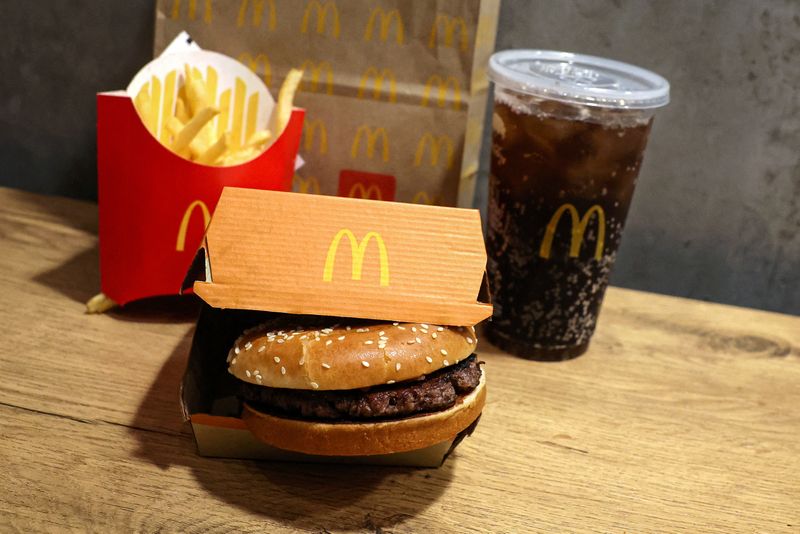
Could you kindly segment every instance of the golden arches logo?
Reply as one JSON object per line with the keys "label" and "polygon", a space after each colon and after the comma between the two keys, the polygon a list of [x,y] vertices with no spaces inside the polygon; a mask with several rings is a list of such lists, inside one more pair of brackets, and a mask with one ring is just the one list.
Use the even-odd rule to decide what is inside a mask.
{"label": "golden arches logo", "polygon": [[328,249],[323,272],[323,281],[330,282],[333,280],[333,274],[336,255],[340,242],[343,237],[347,237],[351,250],[352,261],[351,266],[351,276],[352,280],[361,280],[364,257],[367,247],[372,239],[376,241],[379,253],[380,271],[380,286],[389,286],[389,262],[387,249],[383,239],[379,233],[372,231],[368,232],[360,242],[356,238],[353,232],[348,229],[340,229],[334,237]]}
{"label": "golden arches logo", "polygon": [[305,73],[301,85],[302,90],[310,92],[317,92],[324,74],[325,77],[326,90],[327,94],[333,94],[333,71],[329,62],[325,61],[316,62],[309,60],[302,62],[301,69]]}
{"label": "golden arches logo", "polygon": [[[203,16],[203,20],[206,24],[210,24],[212,21],[212,4],[211,0],[204,0]],[[188,0],[188,8],[187,19],[193,21],[197,19],[197,0]],[[180,18],[181,8],[181,0],[173,0],[171,12],[171,20],[177,20]]]}
{"label": "golden arches logo", "polygon": [[382,200],[382,195],[380,189],[374,184],[365,187],[364,184],[359,182],[353,185],[348,193],[348,197],[355,198],[372,199],[374,193],[374,200]]}
{"label": "golden arches logo", "polygon": [[379,36],[380,42],[386,42],[389,37],[389,32],[393,21],[396,21],[396,40],[398,44],[404,44],[404,27],[401,15],[397,9],[392,9],[387,11],[380,7],[377,7],[372,10],[365,29],[364,38],[365,41],[370,41],[374,32],[375,23],[379,18],[380,22]]}
{"label": "golden arches logo", "polygon": [[310,0],[305,9],[301,25],[301,33],[305,34],[308,33],[309,20],[313,9],[316,15],[316,34],[325,34],[327,16],[330,9],[333,25],[333,34],[334,38],[338,38],[340,34],[340,26],[339,13],[335,3],[331,0],[321,2],[318,0]]}
{"label": "golden arches logo", "polygon": [[603,208],[598,205],[594,205],[587,210],[583,217],[579,217],[577,209],[571,204],[567,203],[559,207],[551,218],[546,228],[545,235],[542,241],[539,252],[540,257],[550,259],[553,238],[562,215],[567,211],[570,215],[572,227],[569,256],[575,258],[579,256],[581,246],[588,223],[593,214],[597,214],[598,230],[595,248],[595,259],[600,260],[602,256],[604,248],[606,220]]}
{"label": "golden arches logo", "polygon": [[315,138],[318,131],[319,143],[319,154],[326,154],[328,150],[328,139],[327,130],[324,123],[319,119],[315,120],[306,120],[303,133],[304,135],[304,147],[307,152],[311,152],[312,151]]}
{"label": "golden arches logo", "polygon": [[443,147],[447,151],[446,168],[451,169],[454,164],[454,145],[452,139],[446,135],[434,136],[431,132],[426,132],[419,140],[416,148],[414,160],[414,166],[421,166],[425,155],[426,147],[430,147],[430,166],[438,166]]}
{"label": "golden arches logo", "polygon": [[412,199],[412,203],[416,204],[435,205],[441,205],[442,199],[441,195],[437,195],[431,196],[425,191],[418,191]]}
{"label": "golden arches logo", "polygon": [[351,150],[351,158],[356,159],[359,153],[360,143],[362,136],[366,136],[366,149],[367,157],[371,159],[375,153],[377,142],[380,138],[382,142],[381,147],[381,155],[384,162],[389,162],[389,145],[386,130],[382,127],[374,129],[362,124],[357,130],[352,143]]}
{"label": "golden arches logo", "polygon": [[441,13],[437,13],[431,31],[429,38],[429,48],[435,48],[439,39],[439,30],[442,26],[444,38],[444,45],[452,47],[455,46],[455,34],[457,28],[459,31],[460,50],[466,52],[469,47],[469,37],[466,23],[462,17],[454,17]]}
{"label": "golden arches logo", "polygon": [[444,79],[439,74],[434,74],[428,78],[425,85],[421,105],[427,107],[430,101],[434,84],[437,88],[436,99],[438,107],[445,107],[447,103],[447,94],[449,89],[452,89],[453,99],[453,109],[460,109],[461,97],[460,83],[455,77],[449,76]]}
{"label": "golden arches logo", "polygon": [[249,69],[258,75],[261,69],[258,67],[263,66],[263,79],[265,84],[269,87],[271,83],[271,78],[272,74],[270,61],[267,55],[263,53],[259,53],[254,58],[249,52],[243,52],[237,58],[240,62],[248,66]]}
{"label": "golden arches logo", "polygon": [[[267,3],[268,8],[267,29],[274,30],[277,24],[275,6],[274,0],[253,0],[252,5],[253,6],[251,20],[251,26],[256,27],[261,26],[265,3]],[[242,27],[245,25],[249,2],[248,0],[241,0],[240,6],[237,18],[237,27]]]}
{"label": "golden arches logo", "polygon": [[185,211],[179,227],[176,244],[176,251],[180,252],[184,251],[187,229],[193,213],[196,208],[199,208],[202,214],[203,220],[203,229],[207,228],[211,218],[209,210],[206,204],[201,200],[197,200],[192,202]]}
{"label": "golden arches logo", "polygon": [[384,69],[381,71],[374,67],[368,67],[361,76],[357,97],[359,99],[363,98],[367,88],[370,79],[374,79],[373,83],[372,98],[376,100],[380,99],[382,92],[385,81],[388,88],[389,95],[388,102],[396,102],[397,98],[396,93],[396,80],[393,72],[389,69]]}
{"label": "golden arches logo", "polygon": [[293,179],[293,188],[296,192],[301,193],[315,194],[319,195],[321,193],[319,181],[313,177],[304,178],[296,174]]}

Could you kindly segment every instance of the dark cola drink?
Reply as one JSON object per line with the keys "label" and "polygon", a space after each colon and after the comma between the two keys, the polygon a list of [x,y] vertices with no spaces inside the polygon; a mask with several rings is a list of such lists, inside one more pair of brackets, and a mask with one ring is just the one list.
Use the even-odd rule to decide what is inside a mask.
{"label": "dark cola drink", "polygon": [[[543,360],[560,360],[580,355],[588,348],[618,249],[652,123],[653,109],[634,109],[579,101],[571,102],[561,94],[559,100],[505,86],[496,78],[487,232],[488,271],[495,311],[487,333],[497,346],[513,354]],[[555,73],[573,79],[590,73],[572,72],[567,69]]]}

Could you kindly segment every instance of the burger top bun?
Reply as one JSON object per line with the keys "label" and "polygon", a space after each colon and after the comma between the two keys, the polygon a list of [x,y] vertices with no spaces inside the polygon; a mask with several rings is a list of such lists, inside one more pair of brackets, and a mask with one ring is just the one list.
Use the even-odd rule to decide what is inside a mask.
{"label": "burger top bun", "polygon": [[348,325],[341,324],[318,328],[298,326],[277,330],[272,328],[275,323],[266,323],[247,331],[238,339],[228,355],[229,372],[241,380],[254,384],[277,388],[327,390],[345,390],[392,383],[417,378],[453,364],[468,356],[475,350],[477,342],[474,327],[455,327],[418,323],[370,323]]}

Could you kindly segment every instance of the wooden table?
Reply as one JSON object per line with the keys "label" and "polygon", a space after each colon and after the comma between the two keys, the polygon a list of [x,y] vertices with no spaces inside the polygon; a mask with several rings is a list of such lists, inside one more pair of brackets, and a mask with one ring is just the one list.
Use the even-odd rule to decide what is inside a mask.
{"label": "wooden table", "polygon": [[102,316],[84,316],[84,302],[99,289],[95,205],[0,189],[0,531],[261,531],[481,532],[580,531],[609,532],[800,532],[800,318],[620,289],[609,290],[594,343],[587,355],[565,363],[535,363],[508,356],[483,343],[481,350],[489,381],[489,400],[476,433],[439,470],[288,464],[197,457],[190,429],[181,421],[177,391],[192,334],[195,305],[170,299],[141,304]]}

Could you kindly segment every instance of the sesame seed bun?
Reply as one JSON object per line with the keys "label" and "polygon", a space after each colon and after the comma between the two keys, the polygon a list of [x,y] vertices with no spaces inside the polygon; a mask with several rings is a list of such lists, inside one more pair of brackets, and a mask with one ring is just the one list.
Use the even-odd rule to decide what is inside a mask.
{"label": "sesame seed bun", "polygon": [[451,439],[468,427],[479,417],[486,399],[485,377],[482,373],[479,385],[470,393],[460,398],[455,405],[447,410],[390,421],[359,423],[327,423],[278,417],[260,412],[245,403],[242,417],[249,430],[261,441],[278,448],[309,454],[332,456],[355,456],[385,454],[422,449]]}
{"label": "sesame seed bun", "polygon": [[470,355],[476,349],[477,341],[473,327],[453,327],[412,323],[371,323],[354,326],[337,326],[329,328],[289,328],[277,331],[268,323],[248,331],[238,339],[228,355],[229,372],[239,379],[253,384],[277,388],[327,390],[344,390],[367,387],[417,378],[453,364]]}

